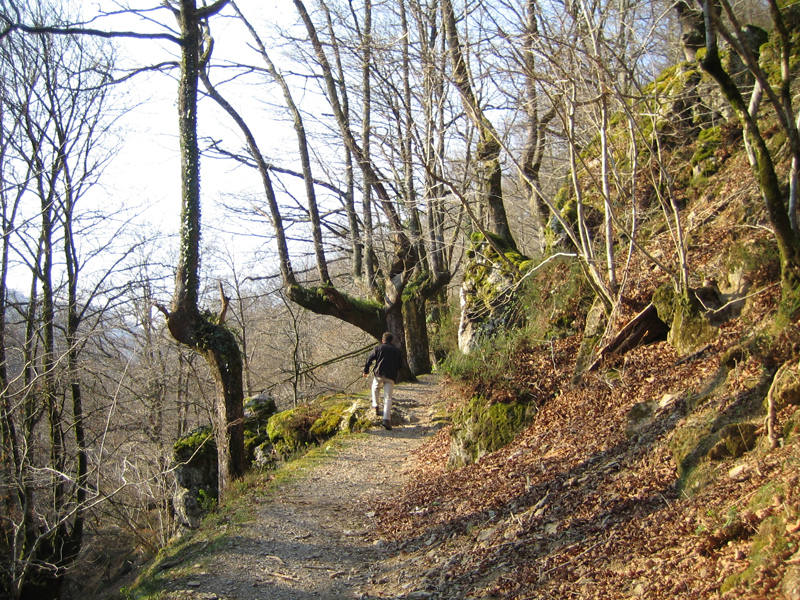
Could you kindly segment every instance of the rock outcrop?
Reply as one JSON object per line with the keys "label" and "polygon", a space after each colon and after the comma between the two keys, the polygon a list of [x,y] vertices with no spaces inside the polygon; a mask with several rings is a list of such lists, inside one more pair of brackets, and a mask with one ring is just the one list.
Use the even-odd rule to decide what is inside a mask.
{"label": "rock outcrop", "polygon": [[[520,324],[524,319],[516,310],[515,294],[521,275],[530,264],[529,260],[517,251],[504,248],[501,240],[492,238],[495,248],[482,234],[476,233],[471,236],[471,247],[468,253],[469,262],[465,270],[464,280],[460,292],[461,313],[458,334],[458,343],[460,351],[467,353],[473,350],[484,340],[490,339],[499,333]],[[499,255],[495,247],[501,248],[503,255]]]}
{"label": "rock outcrop", "polygon": [[[178,486],[173,496],[173,509],[177,522],[183,527],[190,529],[197,529],[204,515],[215,505],[218,498],[218,469],[216,445],[211,426],[202,426],[176,441],[173,447],[173,460],[175,476]],[[267,424],[270,418],[277,410],[275,402],[271,395],[263,393],[244,400],[245,418],[245,449],[248,455],[248,461],[262,467],[269,466],[275,462],[275,455],[267,431]]]}

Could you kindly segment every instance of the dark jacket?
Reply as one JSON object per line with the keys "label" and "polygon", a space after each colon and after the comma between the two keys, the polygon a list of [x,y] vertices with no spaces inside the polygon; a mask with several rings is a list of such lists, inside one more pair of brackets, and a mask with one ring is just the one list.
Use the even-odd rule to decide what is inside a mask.
{"label": "dark jacket", "polygon": [[372,362],[376,362],[374,374],[396,381],[401,364],[401,353],[399,349],[390,343],[377,345],[366,361],[363,372],[368,373]]}

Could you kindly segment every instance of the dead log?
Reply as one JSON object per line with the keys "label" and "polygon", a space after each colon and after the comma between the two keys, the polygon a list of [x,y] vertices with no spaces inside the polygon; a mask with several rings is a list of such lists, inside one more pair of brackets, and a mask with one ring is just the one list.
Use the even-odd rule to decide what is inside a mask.
{"label": "dead log", "polygon": [[586,371],[592,371],[608,356],[613,353],[621,355],[639,346],[659,341],[666,340],[669,327],[658,316],[655,306],[651,303],[636,315],[607,343],[598,351],[597,356]]}

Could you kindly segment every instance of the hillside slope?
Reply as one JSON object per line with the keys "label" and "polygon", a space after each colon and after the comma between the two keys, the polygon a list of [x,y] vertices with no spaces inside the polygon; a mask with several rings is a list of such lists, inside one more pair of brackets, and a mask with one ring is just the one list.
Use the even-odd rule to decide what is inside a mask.
{"label": "hillside slope", "polygon": [[[622,355],[611,354],[577,384],[571,382],[585,313],[578,313],[561,338],[546,342],[518,341],[507,369],[489,381],[475,375],[464,395],[481,394],[489,404],[524,394],[538,409],[532,421],[510,444],[465,467],[449,471],[450,435],[444,430],[417,452],[416,471],[407,489],[381,506],[381,532],[397,549],[391,560],[396,578],[424,578],[430,598],[800,598],[800,492],[798,488],[800,449],[796,438],[800,331],[795,323],[778,326],[774,322],[779,297],[776,256],[758,194],[734,130],[733,144],[718,151],[720,169],[697,187],[686,189],[682,214],[688,234],[693,287],[711,279],[729,304],[714,341],[692,354],[680,357],[666,340],[636,348]],[[628,291],[611,330],[617,330],[649,301],[666,276],[635,254],[628,275]],[[780,364],[787,375],[778,417],[782,446],[772,451],[766,441],[764,400]],[[653,218],[647,249],[660,256],[672,257],[669,232]],[[541,281],[555,296],[567,277],[563,268],[555,267]],[[678,151],[691,156],[695,145]]]}

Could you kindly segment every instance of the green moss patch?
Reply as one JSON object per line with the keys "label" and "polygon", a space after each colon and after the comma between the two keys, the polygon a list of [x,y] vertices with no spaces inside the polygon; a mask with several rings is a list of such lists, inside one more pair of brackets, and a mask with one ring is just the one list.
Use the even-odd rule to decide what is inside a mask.
{"label": "green moss patch", "polygon": [[483,455],[496,450],[508,444],[525,424],[529,422],[532,415],[531,407],[523,402],[499,402],[491,403],[481,396],[475,396],[453,416],[453,426],[451,430],[451,451],[448,466],[459,467],[477,460]]}
{"label": "green moss patch", "polygon": [[746,588],[760,577],[764,570],[774,566],[791,554],[790,543],[786,535],[786,519],[781,515],[774,515],[765,519],[760,525],[757,532],[753,538],[749,558],[749,565],[744,571],[728,576],[723,583],[720,590],[723,594],[737,588]]}
{"label": "green moss patch", "polygon": [[213,438],[211,426],[201,426],[176,441],[173,446],[174,459],[180,462],[185,462],[191,459],[195,455],[199,453],[216,455],[216,446]]}
{"label": "green moss patch", "polygon": [[309,404],[277,413],[269,419],[266,430],[270,441],[279,455],[289,456],[312,444],[319,443],[330,438],[339,431],[362,432],[372,424],[368,414],[369,403],[364,397],[341,395],[327,397],[321,397]]}
{"label": "green moss patch", "polygon": [[786,442],[792,441],[797,438],[798,434],[800,434],[800,410],[795,410],[786,420],[783,426],[783,437]]}
{"label": "green moss patch", "polygon": [[756,433],[758,427],[754,423],[738,420],[726,423],[725,419],[737,419],[736,415],[722,416],[713,407],[707,407],[688,417],[683,425],[676,427],[669,440],[669,448],[677,468],[678,487],[686,493],[692,494],[697,492],[714,479],[716,472],[714,461],[738,457],[755,448],[758,440]]}
{"label": "green moss patch", "polygon": [[697,139],[695,152],[690,159],[691,166],[701,166],[705,164],[703,171],[703,175],[711,175],[716,171],[717,163],[707,164],[713,158],[716,151],[720,146],[722,139],[721,128],[718,126],[702,130],[698,135]]}

